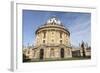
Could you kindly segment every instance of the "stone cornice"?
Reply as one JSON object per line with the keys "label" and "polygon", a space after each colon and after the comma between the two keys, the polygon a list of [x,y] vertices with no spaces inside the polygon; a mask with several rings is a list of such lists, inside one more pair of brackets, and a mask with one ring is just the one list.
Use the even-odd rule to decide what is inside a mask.
{"label": "stone cornice", "polygon": [[41,48],[45,47],[43,48],[48,47],[56,47],[63,48],[64,47],[69,48],[73,48],[71,46],[62,44],[55,44],[57,45],[49,44],[42,44],[38,46],[33,47],[36,48]]}
{"label": "stone cornice", "polygon": [[46,26],[42,26],[36,30],[36,35],[39,31],[43,30],[47,31],[51,29],[49,28],[56,30],[60,30],[65,32],[66,34],[67,32],[70,37],[70,33],[68,29],[62,26],[58,25],[49,25],[51,26],[44,25]]}

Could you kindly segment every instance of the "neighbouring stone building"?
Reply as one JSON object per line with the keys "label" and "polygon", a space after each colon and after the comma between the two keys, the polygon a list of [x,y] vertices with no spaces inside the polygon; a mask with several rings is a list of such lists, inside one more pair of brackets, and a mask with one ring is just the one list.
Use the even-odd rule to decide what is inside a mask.
{"label": "neighbouring stone building", "polygon": [[[82,48],[79,44],[79,47],[72,46],[72,57],[83,57],[83,49],[84,51],[85,56],[91,58],[91,47],[87,45],[89,44],[85,43],[84,44],[84,48]],[[81,44],[82,46],[83,41]]]}

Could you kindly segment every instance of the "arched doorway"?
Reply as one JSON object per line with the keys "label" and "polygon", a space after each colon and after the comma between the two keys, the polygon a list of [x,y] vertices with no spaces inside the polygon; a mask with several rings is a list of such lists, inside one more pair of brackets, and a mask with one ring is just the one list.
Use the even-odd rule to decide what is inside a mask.
{"label": "arched doorway", "polygon": [[42,61],[44,54],[44,49],[40,49],[40,58]]}
{"label": "arched doorway", "polygon": [[61,48],[60,53],[61,58],[64,58],[64,48]]}

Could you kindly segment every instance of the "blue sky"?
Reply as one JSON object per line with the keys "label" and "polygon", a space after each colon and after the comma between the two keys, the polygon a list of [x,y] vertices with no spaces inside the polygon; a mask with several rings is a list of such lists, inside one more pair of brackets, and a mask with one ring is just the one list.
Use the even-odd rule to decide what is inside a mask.
{"label": "blue sky", "polygon": [[64,25],[65,26],[68,28],[71,34],[70,36],[71,44],[77,46],[82,42],[82,39],[85,43],[86,41],[90,46],[91,44],[91,13],[84,13],[80,12],[82,13],[76,12],[63,12],[47,11],[38,11],[34,10],[36,11],[32,10],[23,10],[22,17],[24,18],[22,19],[23,21],[22,25],[23,24],[22,32],[23,34],[23,45],[26,46],[29,44],[31,45],[34,44],[35,38],[35,32],[37,28],[45,23],[50,17],[55,16],[60,20],[61,20],[61,21]]}

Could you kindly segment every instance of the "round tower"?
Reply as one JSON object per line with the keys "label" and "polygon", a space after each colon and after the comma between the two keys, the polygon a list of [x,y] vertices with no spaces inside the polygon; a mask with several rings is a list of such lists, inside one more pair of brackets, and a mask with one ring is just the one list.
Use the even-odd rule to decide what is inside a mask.
{"label": "round tower", "polygon": [[36,35],[36,41],[35,45],[34,52],[35,53],[34,58],[45,59],[59,59],[72,57],[71,51],[70,38],[70,34],[69,30],[65,27],[59,19],[55,17],[51,17],[46,23],[38,28],[35,33]]}

